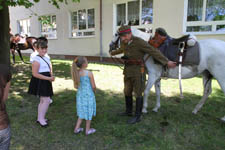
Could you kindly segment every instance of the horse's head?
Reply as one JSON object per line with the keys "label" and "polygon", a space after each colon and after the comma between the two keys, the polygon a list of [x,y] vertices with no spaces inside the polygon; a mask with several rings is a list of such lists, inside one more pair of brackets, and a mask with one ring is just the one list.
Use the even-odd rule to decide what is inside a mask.
{"label": "horse's head", "polygon": [[21,39],[21,38],[20,34],[16,34],[14,37],[14,39],[15,43],[19,43]]}
{"label": "horse's head", "polygon": [[112,40],[109,46],[109,52],[110,52],[117,49],[119,47],[120,43],[120,38],[118,33],[114,33],[116,34],[114,35]]}
{"label": "horse's head", "polygon": [[[141,38],[146,41],[148,41],[150,39],[151,35],[151,33],[147,33],[140,30],[134,27],[131,27],[132,35],[136,36],[137,37]],[[109,52],[113,51],[111,50],[116,50],[120,45],[120,38],[118,33],[116,33],[113,37],[113,39],[110,44],[110,46],[109,44],[110,48]]]}

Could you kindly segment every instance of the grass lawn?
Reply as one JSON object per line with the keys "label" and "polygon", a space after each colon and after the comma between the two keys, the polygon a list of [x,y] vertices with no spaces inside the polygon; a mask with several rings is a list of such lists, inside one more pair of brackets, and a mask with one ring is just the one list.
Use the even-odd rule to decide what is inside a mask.
{"label": "grass lawn", "polygon": [[[47,116],[50,120],[50,126],[47,128],[42,128],[36,124],[38,98],[27,94],[28,87],[31,74],[31,68],[30,64],[21,64],[17,56],[17,62],[13,67],[13,76],[10,96],[7,102],[7,109],[11,122],[12,135],[11,144],[11,150],[225,150],[225,124],[217,120],[225,115],[225,97],[218,84],[214,79],[213,84],[213,92],[206,103],[196,116],[191,113],[195,106],[199,101],[202,95],[202,81],[200,77],[192,78],[194,79],[183,80],[183,85],[184,99],[179,101],[179,91],[178,80],[174,80],[170,79],[162,81],[161,107],[158,113],[151,112],[155,104],[155,96],[154,87],[149,97],[149,113],[144,115],[141,122],[134,125],[129,125],[126,123],[129,117],[123,117],[116,115],[124,110],[123,81],[122,71],[116,66],[90,63],[88,69],[99,70],[93,72],[95,77],[97,88],[96,96],[97,108],[97,116],[93,119],[92,126],[97,129],[96,133],[87,137],[83,133],[76,135],[72,132],[77,119],[76,112],[76,103],[75,98],[76,92],[73,88],[73,85],[70,74],[70,68],[72,61],[53,59],[53,68],[56,79],[53,84],[54,92],[53,103],[50,107]],[[168,122],[167,127],[162,123],[166,121]],[[28,63],[28,57],[24,58]]]}

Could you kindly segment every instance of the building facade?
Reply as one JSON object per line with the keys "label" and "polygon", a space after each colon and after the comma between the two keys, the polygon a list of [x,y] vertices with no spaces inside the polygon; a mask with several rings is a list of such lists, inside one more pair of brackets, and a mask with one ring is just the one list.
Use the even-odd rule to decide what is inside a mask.
{"label": "building facade", "polygon": [[41,1],[33,6],[32,8],[27,9],[23,7],[10,7],[10,25],[13,34],[18,33],[30,36],[46,36],[49,40],[49,52],[51,55],[66,56],[66,58],[79,55],[90,56],[98,58],[104,58],[109,57],[108,51],[110,43],[119,26],[122,24],[129,24],[142,30],[154,33],[155,29],[162,26],[170,36],[177,38],[183,35],[192,33],[196,35],[198,39],[214,38],[225,41],[225,5],[224,0],[142,0],[80,0],[80,3],[73,3],[68,1],[68,5],[60,4],[60,9],[57,9],[46,1]]}

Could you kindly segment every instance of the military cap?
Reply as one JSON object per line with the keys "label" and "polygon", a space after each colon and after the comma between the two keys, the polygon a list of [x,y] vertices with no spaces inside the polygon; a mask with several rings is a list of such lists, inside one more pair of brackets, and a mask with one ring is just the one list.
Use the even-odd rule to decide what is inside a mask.
{"label": "military cap", "polygon": [[166,33],[165,29],[161,28],[157,28],[155,32],[156,32],[160,35],[163,36],[167,36],[167,31]]}
{"label": "military cap", "polygon": [[127,25],[123,26],[122,26],[118,29],[118,33],[121,37],[122,36],[126,34],[131,33],[131,27]]}

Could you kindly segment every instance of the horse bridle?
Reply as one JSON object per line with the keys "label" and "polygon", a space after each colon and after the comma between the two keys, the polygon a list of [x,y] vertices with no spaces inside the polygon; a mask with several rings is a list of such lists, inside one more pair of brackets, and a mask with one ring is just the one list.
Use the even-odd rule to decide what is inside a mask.
{"label": "horse bridle", "polygon": [[[120,60],[121,59],[116,57],[116,56],[113,57],[112,55],[110,56],[113,61],[117,66],[118,67],[122,70],[124,70],[124,68],[118,65],[120,64],[124,64],[124,62]],[[111,43],[114,45],[116,45],[115,49],[119,48],[118,47],[118,43],[120,39],[120,37],[118,37],[116,41]],[[110,52],[112,51],[111,49]]]}
{"label": "horse bridle", "polygon": [[[113,57],[111,54],[111,58],[115,64],[118,64],[119,61],[119,64],[123,64],[125,63],[116,57],[117,56]],[[120,38],[119,36],[118,38],[115,42],[111,42],[115,45],[119,45],[117,43],[119,42]],[[144,65],[145,63],[148,59],[149,59],[150,55],[148,55],[143,61]],[[121,66],[117,65],[121,70],[124,70]],[[114,47],[117,48],[118,48],[118,46]],[[149,41],[151,38],[150,36]],[[116,60],[116,58],[117,58],[117,59]]]}

